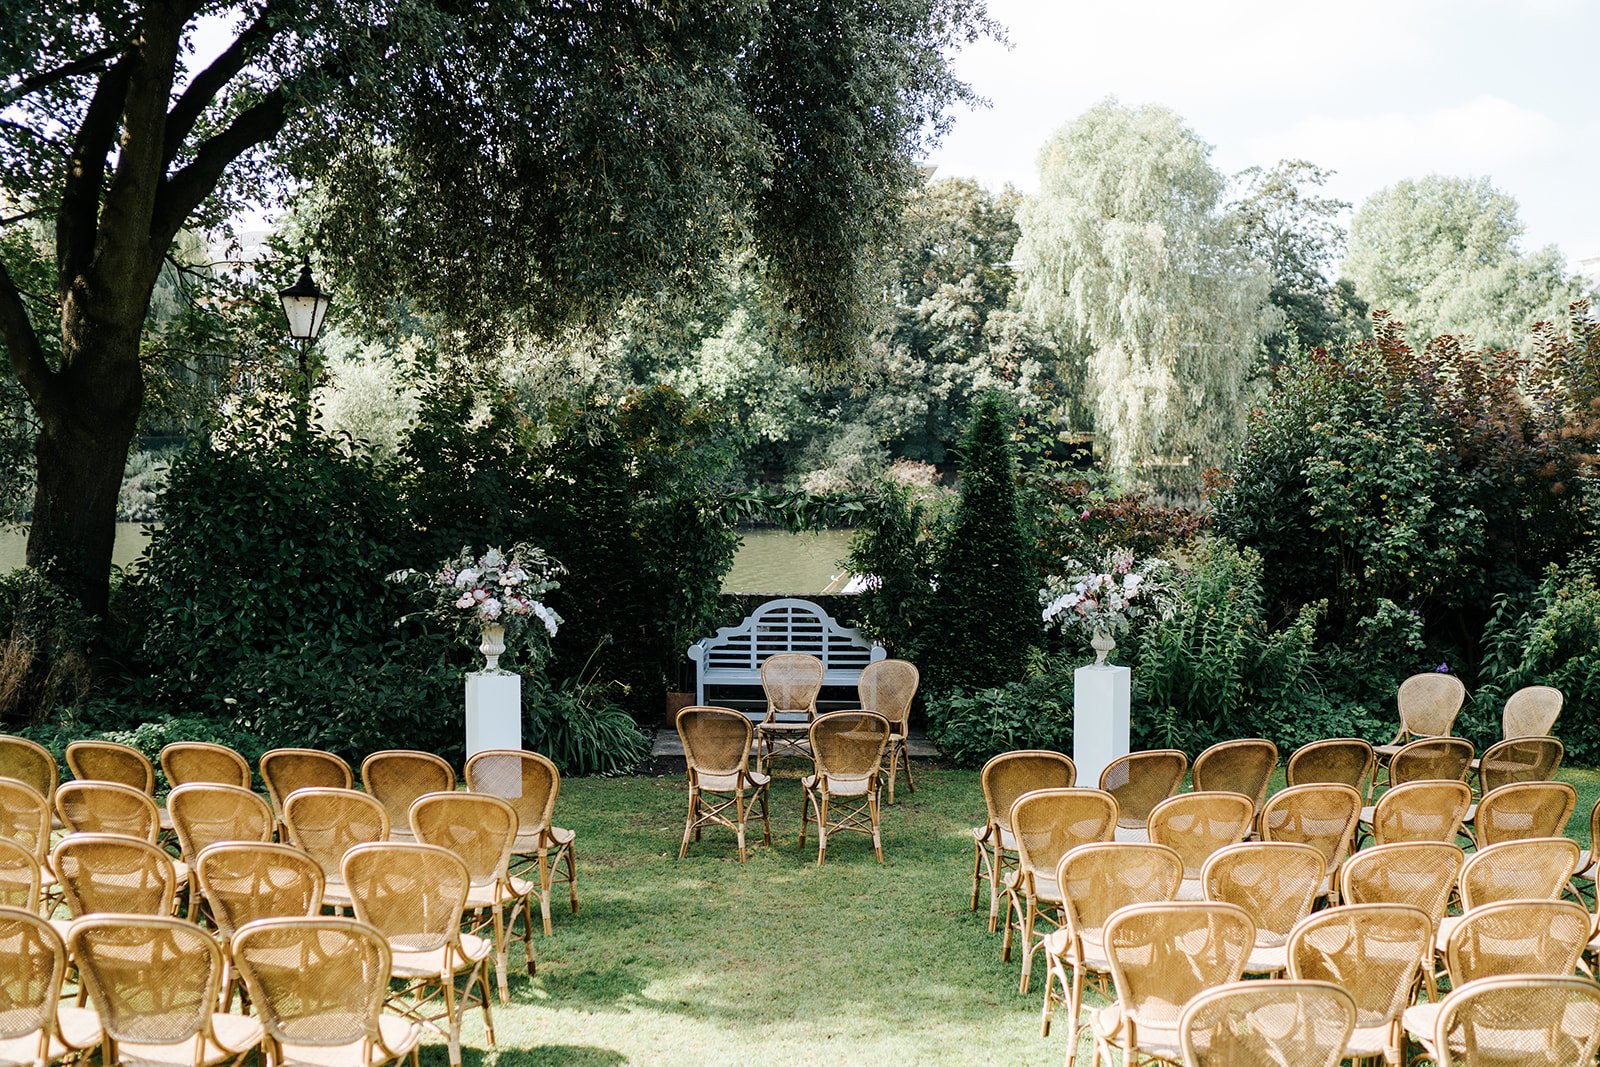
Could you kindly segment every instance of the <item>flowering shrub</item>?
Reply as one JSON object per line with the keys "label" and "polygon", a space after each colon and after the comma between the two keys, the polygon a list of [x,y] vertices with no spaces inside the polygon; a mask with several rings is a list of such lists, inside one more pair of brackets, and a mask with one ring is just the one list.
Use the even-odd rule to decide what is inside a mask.
{"label": "flowering shrub", "polygon": [[530,624],[535,620],[542,624],[546,639],[555,638],[562,618],[538,598],[561,585],[555,578],[566,570],[539,547],[520,543],[512,546],[507,555],[492,547],[479,557],[464,546],[459,555],[430,575],[401,570],[393,577],[404,582],[426,577],[425,595],[433,601],[428,613],[458,627],[467,624],[504,626],[507,647],[532,646],[537,634]]}
{"label": "flowering shrub", "polygon": [[1171,613],[1173,605],[1172,591],[1166,581],[1171,569],[1166,561],[1153,558],[1138,560],[1130,549],[1116,549],[1107,555],[1097,571],[1073,559],[1065,560],[1070,577],[1050,576],[1038,594],[1043,607],[1042,618],[1046,626],[1054,624],[1064,632],[1071,626],[1089,632],[1104,631],[1115,634],[1127,632],[1133,620],[1151,614],[1165,617]]}

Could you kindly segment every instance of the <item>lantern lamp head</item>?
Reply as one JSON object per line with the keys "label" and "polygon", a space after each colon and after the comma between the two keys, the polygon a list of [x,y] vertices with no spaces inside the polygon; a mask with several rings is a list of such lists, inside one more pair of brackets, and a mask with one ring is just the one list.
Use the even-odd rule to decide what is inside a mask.
{"label": "lantern lamp head", "polygon": [[309,343],[316,340],[322,328],[326,313],[331,302],[331,296],[320,289],[314,280],[308,263],[302,265],[301,275],[294,285],[280,291],[279,295],[288,324],[290,336],[301,343]]}

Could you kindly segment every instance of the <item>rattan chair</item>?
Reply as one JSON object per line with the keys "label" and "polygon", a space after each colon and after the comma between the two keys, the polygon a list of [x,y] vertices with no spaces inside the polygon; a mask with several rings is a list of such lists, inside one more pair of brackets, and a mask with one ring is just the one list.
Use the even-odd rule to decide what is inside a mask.
{"label": "rattan chair", "polygon": [[155,783],[154,767],[143,754],[130,746],[108,741],[76,741],[66,747],[65,758],[73,779],[82,781],[116,782],[138,790],[153,798]]}
{"label": "rattan chair", "polygon": [[[73,834],[61,839],[52,852],[51,863],[59,879],[63,901],[73,919],[88,915],[119,914],[165,917],[172,916],[177,906],[179,880],[170,857],[158,847],[132,838],[95,834]],[[66,922],[58,922],[65,937]]]}
{"label": "rattan chair", "polygon": [[223,1007],[226,1011],[238,986],[242,985],[233,962],[231,939],[236,931],[257,920],[272,918],[310,918],[321,914],[325,877],[316,861],[300,850],[282,843],[216,843],[199,852],[194,871],[224,948]]}
{"label": "rattan chair", "polygon": [[262,1025],[256,1018],[216,1012],[222,973],[222,953],[215,939],[195,924],[169,917],[106,915],[75,920],[66,941],[97,1011],[110,1051],[107,1062],[202,1066],[230,1062],[237,1064],[262,1041]]}
{"label": "rattan chair", "polygon": [[1203,791],[1180,794],[1158,804],[1149,817],[1149,840],[1172,847],[1184,861],[1186,875],[1178,893],[1179,901],[1198,901],[1204,898],[1201,873],[1205,860],[1221,848],[1244,841],[1251,830],[1254,818],[1254,805],[1249,796],[1241,793],[1218,791]]}
{"label": "rattan chair", "polygon": [[1017,843],[1018,867],[1008,875],[1004,888],[1007,896],[1007,922],[1001,957],[1009,961],[1014,931],[1020,934],[1023,955],[1019,988],[1021,993],[1028,993],[1034,956],[1046,936],[1037,929],[1041,917],[1058,927],[1064,924],[1051,916],[1059,916],[1064,900],[1055,876],[1062,857],[1078,845],[1112,841],[1117,819],[1117,803],[1109,793],[1096,789],[1041,789],[1023,794],[1013,805],[1009,818]]}
{"label": "rattan chair", "polygon": [[974,856],[971,909],[977,911],[980,879],[989,885],[989,932],[994,933],[997,928],[1004,876],[1016,866],[1016,844],[1009,821],[1011,807],[1017,798],[1029,791],[1046,788],[1071,788],[1075,783],[1076,771],[1072,760],[1062,753],[1045,750],[1018,750],[993,756],[980,771],[980,781],[988,818],[984,826],[973,828]]}
{"label": "rattan chair", "polygon": [[1589,835],[1590,847],[1581,851],[1578,870],[1575,874],[1572,887],[1573,895],[1579,899],[1583,899],[1577,883],[1587,882],[1590,892],[1590,901],[1593,902],[1595,895],[1595,881],[1600,869],[1600,840],[1600,800],[1591,809],[1589,821]]}
{"label": "rattan chair", "polygon": [[493,946],[487,939],[460,932],[470,880],[466,867],[456,855],[440,847],[415,842],[359,845],[346,854],[343,865],[344,882],[350,889],[357,918],[378,930],[386,939],[392,954],[391,976],[405,987],[389,994],[389,1007],[446,1037],[451,1067],[461,1067],[460,1028],[466,1010],[476,1001],[482,1010],[489,1046],[495,1046],[487,966]]}
{"label": "rattan chair", "polygon": [[235,750],[226,746],[204,742],[175,742],[162,747],[158,756],[160,767],[170,786],[174,788],[188,784],[212,784],[233,786],[248,790],[252,784],[252,772],[248,762]]}
{"label": "rattan chair", "polygon": [[1325,876],[1325,862],[1322,852],[1310,845],[1290,842],[1249,842],[1226,847],[1209,856],[1202,869],[1202,885],[1206,900],[1235,904],[1245,910],[1255,924],[1255,944],[1245,965],[1245,973],[1278,976],[1287,971],[1287,947],[1289,935],[1296,924],[1309,915]]}
{"label": "rattan chair", "polygon": [[1313,742],[1296,749],[1290,756],[1286,771],[1286,784],[1290,787],[1309,784],[1334,783],[1348,785],[1364,795],[1375,766],[1375,756],[1371,743],[1359,738],[1334,738]]}
{"label": "rattan chair", "polygon": [[[567,884],[571,914],[579,914],[575,858],[575,832],[552,823],[562,778],[554,763],[541,754],[519,750],[485,750],[468,759],[465,771],[469,791],[499,796],[513,807],[519,819],[509,867],[511,875],[524,879],[534,870],[544,934],[551,935],[551,899],[554,885]],[[563,865],[566,877],[557,877]]]}
{"label": "rattan chair", "polygon": [[1374,808],[1363,808],[1363,821],[1368,821],[1373,842],[1378,845],[1414,841],[1453,842],[1460,831],[1471,804],[1470,789],[1463,780],[1424,780],[1407,782],[1393,787],[1382,794]]}
{"label": "rattan chair", "polygon": [[1552,781],[1564,758],[1564,746],[1558,738],[1543,736],[1532,736],[1505,739],[1491,746],[1479,761],[1474,761],[1482,791],[1487,792],[1504,785],[1527,782]]}
{"label": "rattan chair", "polygon": [[740,863],[747,859],[746,838],[747,821],[753,807],[759,803],[764,845],[772,845],[768,801],[769,777],[748,767],[754,730],[748,717],[739,712],[724,708],[697,706],[681,709],[674,722],[685,753],[689,793],[688,808],[678,859],[685,859],[691,840],[699,840],[701,829],[715,824],[735,831]]}
{"label": "rattan chair", "polygon": [[890,721],[891,729],[885,757],[888,763],[887,782],[887,802],[893,805],[896,780],[900,763],[904,763],[909,790],[915,791],[908,746],[909,718],[912,704],[920,682],[920,674],[914,664],[902,659],[885,659],[869,663],[862,671],[857,684],[859,705],[864,710],[877,712]]}
{"label": "rattan chair", "polygon": [[12,735],[0,734],[0,778],[13,779],[27,784],[44,797],[47,804],[53,804],[54,795],[59,782],[60,769],[50,751],[32,740]]}
{"label": "rattan chair", "polygon": [[177,786],[168,797],[168,807],[184,861],[192,866],[201,851],[213,844],[229,842],[271,842],[274,820],[269,804],[255,793],[235,786],[196,782]]}
{"label": "rattan chair", "polygon": [[95,1012],[60,1004],[67,963],[66,948],[58,931],[30,910],[0,907],[0,1063],[45,1065],[99,1045],[103,1036]]}
{"label": "rattan chair", "polygon": [[30,785],[18,780],[0,777],[0,838],[8,839],[28,850],[44,872],[47,885],[50,880],[48,870],[52,812],[44,796]]}
{"label": "rattan chair", "polygon": [[42,873],[40,864],[28,847],[0,835],[0,908],[11,908],[37,914],[41,903]]}
{"label": "rattan chair", "polygon": [[538,893],[537,883],[511,874],[509,866],[512,848],[517,836],[517,813],[506,800],[483,793],[435,793],[419,798],[411,809],[410,820],[415,840],[450,850],[466,865],[470,881],[465,908],[478,916],[468,932],[480,936],[485,929],[492,929],[500,1003],[509,1003],[509,943],[519,916],[522,920],[527,974],[535,974],[536,962],[531,939],[531,899]]}
{"label": "rattan chair", "polygon": [[1404,1046],[1400,1021],[1425,957],[1432,951],[1433,921],[1420,909],[1409,905],[1368,903],[1342,906],[1319,911],[1302,920],[1291,932],[1288,944],[1289,976],[1295,980],[1334,981],[1348,992],[1356,1008],[1355,1025],[1342,1055],[1355,1060],[1382,1057],[1386,1063],[1401,1063]]}
{"label": "rattan chair", "polygon": [[1257,821],[1260,840],[1271,842],[1294,842],[1314,846],[1324,856],[1325,876],[1318,895],[1327,895],[1332,903],[1337,903],[1337,871],[1350,851],[1362,807],[1362,796],[1352,785],[1336,782],[1322,782],[1291,786],[1273,795],[1262,809]]}
{"label": "rattan chair", "polygon": [[[818,866],[825,864],[830,834],[856,831],[871,838],[878,863],[884,862],[880,822],[880,799],[883,756],[890,729],[889,720],[873,712],[853,710],[827,713],[812,720],[807,743],[813,758],[814,772],[801,781],[804,792],[800,846],[804,849],[809,817],[815,816],[818,835]],[[843,802],[835,808],[834,800]]]}
{"label": "rattan chair", "polygon": [[1047,971],[1041,1022],[1041,1035],[1048,1037],[1056,1003],[1066,1004],[1070,1023],[1067,1064],[1075,1063],[1085,985],[1092,982],[1100,993],[1109,999],[1114,995],[1109,986],[1110,966],[1104,947],[1104,927],[1111,914],[1129,905],[1172,901],[1183,878],[1183,860],[1168,847],[1146,842],[1115,842],[1080,844],[1062,856],[1056,870],[1056,883],[1060,891],[1065,924],[1042,939]]}
{"label": "rattan chair", "polygon": [[1254,941],[1253,923],[1245,912],[1234,905],[1210,902],[1176,902],[1136,905],[1118,910],[1109,918],[1104,929],[1105,945],[1117,993],[1115,1002],[1091,1015],[1096,1065],[1113,1063],[1112,1048],[1121,1049],[1125,1065],[1135,1063],[1139,1054],[1177,1062],[1180,1056],[1179,1020],[1183,1009],[1200,992],[1239,980]]}
{"label": "rattan chair", "polygon": [[1600,1040],[1600,986],[1587,978],[1510,976],[1480,979],[1453,990],[1441,1005],[1433,1035],[1424,1047],[1438,1067],[1569,1067],[1593,1063]]}
{"label": "rattan chair", "polygon": [[1463,832],[1480,847],[1507,841],[1538,837],[1554,837],[1563,835],[1577,802],[1576,790],[1569,783],[1554,781],[1532,781],[1499,786],[1487,792],[1479,803],[1469,810]]}
{"label": "rattan chair", "polygon": [[1119,816],[1116,841],[1148,841],[1148,817],[1156,805],[1176,794],[1182,783],[1188,767],[1187,755],[1175,749],[1135,751],[1114,760],[1102,771],[1098,787],[1110,793],[1118,800]]}
{"label": "rattan chair", "polygon": [[385,939],[376,929],[355,919],[324,917],[307,919],[267,919],[251,923],[234,934],[234,956],[265,1030],[272,1064],[311,1064],[317,1067],[378,1067],[411,1054],[422,1036],[417,1022],[382,1011],[389,990],[392,956]]}
{"label": "rattan chair", "polygon": [[63,783],[56,792],[55,803],[57,813],[65,828],[72,833],[116,834],[156,843],[161,831],[160,814],[152,798],[144,792],[126,785],[106,781],[82,780]]}
{"label": "rattan chair", "polygon": [[277,831],[281,839],[285,831],[282,821],[283,804],[290,793],[303,788],[353,788],[354,778],[349,764],[335,754],[321,750],[298,748],[280,748],[263,753],[258,762],[258,768],[278,823]]}
{"label": "rattan chair", "polygon": [[[1465,857],[1461,849],[1450,842],[1418,841],[1375,846],[1353,854],[1342,867],[1340,877],[1342,898],[1350,904],[1402,904],[1416,907],[1426,915],[1435,934],[1443,921],[1452,893],[1456,890]],[[1433,944],[1432,940],[1418,961],[1431,990],[1433,981]]]}
{"label": "rattan chair", "polygon": [[1557,688],[1545,685],[1532,685],[1516,690],[1504,702],[1502,718],[1502,738],[1509,739],[1549,735],[1564,706],[1564,694]]}
{"label": "rattan chair", "polygon": [[456,774],[448,762],[434,754],[415,750],[385,750],[370,754],[361,762],[360,775],[364,790],[382,803],[389,817],[391,839],[398,841],[410,840],[409,815],[410,805],[419,797],[428,793],[453,791],[456,787]]}
{"label": "rattan chair", "polygon": [[814,656],[797,653],[781,653],[769,657],[760,665],[760,678],[767,704],[765,716],[756,727],[759,771],[769,775],[771,761],[781,754],[810,759],[808,744],[810,725],[817,715],[816,701],[821,689],[824,672],[822,661]]}
{"label": "rattan chair", "polygon": [[1264,805],[1270,780],[1277,765],[1278,750],[1270,740],[1255,738],[1220,742],[1203,751],[1194,761],[1192,774],[1194,791],[1229,791],[1241,793],[1251,798],[1256,812]]}
{"label": "rattan chair", "polygon": [[1185,1067],[1338,1067],[1357,1020],[1357,1008],[1349,993],[1335,983],[1318,981],[1280,981],[1276,982],[1236,982],[1200,993],[1184,1009],[1178,1022]]}
{"label": "rattan chair", "polygon": [[1387,772],[1388,761],[1409,741],[1425,737],[1448,736],[1455,720],[1466,699],[1466,688],[1459,678],[1445,673],[1428,672],[1411,676],[1399,685],[1396,698],[1400,721],[1399,729],[1390,743],[1373,747],[1379,764],[1370,780],[1367,798],[1370,802],[1380,774]]}
{"label": "rattan chair", "polygon": [[281,815],[290,843],[310,855],[321,867],[325,876],[324,903],[337,908],[349,908],[352,903],[342,880],[342,858],[348,850],[358,844],[387,841],[390,827],[386,810],[374,797],[351,789],[323,788],[302,788],[288,795]]}

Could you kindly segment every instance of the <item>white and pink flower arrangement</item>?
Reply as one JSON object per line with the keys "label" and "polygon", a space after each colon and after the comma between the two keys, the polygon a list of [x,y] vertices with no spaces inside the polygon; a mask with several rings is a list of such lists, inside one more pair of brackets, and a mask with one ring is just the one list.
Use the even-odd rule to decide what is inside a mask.
{"label": "white and pink flower arrangement", "polygon": [[433,601],[428,613],[450,623],[480,626],[485,638],[485,655],[490,657],[490,669],[497,669],[498,652],[489,650],[503,639],[505,647],[534,646],[555,637],[563,619],[541,599],[548,592],[560,587],[556,577],[566,573],[565,568],[540,548],[520,542],[504,552],[492,546],[479,556],[465,546],[457,557],[432,572],[403,571],[391,576],[396,580],[423,583],[424,595]]}
{"label": "white and pink flower arrangement", "polygon": [[1043,622],[1063,630],[1076,629],[1094,635],[1100,663],[1113,644],[1099,638],[1128,632],[1134,620],[1151,615],[1170,617],[1175,605],[1174,593],[1168,581],[1172,565],[1158,558],[1139,559],[1128,549],[1115,549],[1095,567],[1069,558],[1065,560],[1067,577],[1050,576],[1040,594]]}

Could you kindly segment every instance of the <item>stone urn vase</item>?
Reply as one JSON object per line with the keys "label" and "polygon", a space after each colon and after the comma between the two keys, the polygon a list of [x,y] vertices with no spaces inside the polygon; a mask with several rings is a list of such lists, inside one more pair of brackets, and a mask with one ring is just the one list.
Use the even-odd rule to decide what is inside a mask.
{"label": "stone urn vase", "polygon": [[1107,655],[1117,647],[1114,638],[1110,632],[1104,629],[1096,629],[1091,639],[1091,646],[1096,652],[1095,667],[1108,667]]}
{"label": "stone urn vase", "polygon": [[488,673],[496,673],[500,671],[498,663],[499,658],[506,650],[504,639],[505,635],[505,626],[495,623],[485,623],[482,628],[479,650],[485,657],[486,661],[484,670]]}

